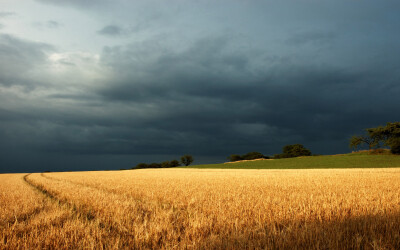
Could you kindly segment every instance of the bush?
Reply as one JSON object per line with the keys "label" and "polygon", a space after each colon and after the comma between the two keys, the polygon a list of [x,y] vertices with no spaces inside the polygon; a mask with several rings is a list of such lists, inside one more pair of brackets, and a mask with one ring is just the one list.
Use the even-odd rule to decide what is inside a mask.
{"label": "bush", "polygon": [[163,166],[159,163],[152,163],[148,165],[148,168],[160,168]]}
{"label": "bush", "polygon": [[229,161],[233,162],[243,160],[242,156],[241,156],[237,154],[232,154],[234,155],[231,155],[228,157]]}
{"label": "bush", "polygon": [[397,138],[394,140],[392,140],[390,146],[391,146],[391,150],[390,150],[392,154],[400,154],[400,137],[398,140]]}
{"label": "bush", "polygon": [[256,159],[265,158],[264,155],[258,152],[250,152],[246,154],[241,157],[245,160],[252,160]]}
{"label": "bush", "polygon": [[284,154],[275,154],[273,157],[273,159],[277,159],[288,158],[288,156]]}
{"label": "bush", "polygon": [[302,156],[311,156],[312,154],[310,150],[306,149],[303,145],[299,144],[295,144],[291,145],[287,145],[283,147],[283,155],[285,155],[288,157],[283,157],[281,158],[286,158]]}
{"label": "bush", "polygon": [[161,167],[164,168],[168,168],[180,166],[180,165],[179,161],[175,160],[171,160],[173,161],[166,161],[162,163],[161,162]]}
{"label": "bush", "polygon": [[148,168],[148,164],[144,163],[140,163],[138,164],[137,164],[135,168],[137,169]]}
{"label": "bush", "polygon": [[270,158],[268,156],[264,156],[264,155],[258,152],[250,152],[244,155],[240,155],[236,154],[231,155],[228,157],[229,161],[233,162],[243,160],[247,160],[262,159],[262,158],[266,159]]}
{"label": "bush", "polygon": [[171,167],[171,165],[169,161],[165,161],[161,163],[161,167],[163,168],[167,168]]}
{"label": "bush", "polygon": [[[134,169],[153,168],[168,168],[180,166],[180,165],[179,161],[175,160],[171,160],[173,161],[165,161],[161,163],[150,163],[152,164],[141,163],[137,164],[135,168],[134,166]],[[192,160],[193,162],[193,159]]]}
{"label": "bush", "polygon": [[170,163],[170,167],[176,167],[180,166],[180,165],[179,161],[175,160],[172,160]]}
{"label": "bush", "polygon": [[295,157],[304,156],[311,156],[312,154],[310,150],[306,149],[303,145],[299,144],[294,144],[292,145],[287,145],[283,147],[283,153],[279,154],[275,154],[273,157],[273,159],[291,158]]}

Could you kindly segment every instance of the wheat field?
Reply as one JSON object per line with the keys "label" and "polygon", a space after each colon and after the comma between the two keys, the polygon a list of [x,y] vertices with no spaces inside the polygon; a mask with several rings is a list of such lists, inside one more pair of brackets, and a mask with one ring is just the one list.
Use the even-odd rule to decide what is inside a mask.
{"label": "wheat field", "polygon": [[0,249],[64,248],[115,249],[131,248],[196,249],[287,249],[291,248],[340,249],[346,248],[359,249],[395,249],[400,247],[400,168],[380,169],[256,170],[237,170],[229,169],[219,170],[179,169],[154,169],[115,171],[15,174],[0,174]]}

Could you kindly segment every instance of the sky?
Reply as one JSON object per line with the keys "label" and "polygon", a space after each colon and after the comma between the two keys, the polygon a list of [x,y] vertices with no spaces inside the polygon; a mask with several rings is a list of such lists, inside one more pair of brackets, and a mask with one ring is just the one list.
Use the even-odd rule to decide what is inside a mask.
{"label": "sky", "polygon": [[150,1],[106,0],[0,0],[0,172],[29,172],[121,169],[130,168],[141,162],[148,163],[176,159],[185,154],[193,155],[196,164],[225,162],[229,155],[256,151],[269,155],[281,153],[283,145],[301,143],[315,154],[334,154],[350,152],[349,139],[352,135],[362,133],[365,128],[373,127],[400,120],[400,2],[396,0],[377,1],[373,0],[248,0]]}

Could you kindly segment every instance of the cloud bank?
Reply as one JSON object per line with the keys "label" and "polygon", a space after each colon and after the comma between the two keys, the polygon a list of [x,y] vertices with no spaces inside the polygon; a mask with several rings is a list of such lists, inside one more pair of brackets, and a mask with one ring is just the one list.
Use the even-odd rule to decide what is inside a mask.
{"label": "cloud bank", "polygon": [[[289,32],[282,30],[292,27],[294,20],[280,26],[281,30],[263,34],[265,27],[247,24],[247,35],[220,26],[220,31],[176,33],[169,29],[156,29],[162,23],[148,14],[149,25],[141,19],[143,29],[136,30],[123,27],[139,27],[136,19],[123,26],[113,25],[107,17],[88,33],[99,34],[96,39],[116,38],[106,40],[101,51],[65,51],[60,46],[12,34],[0,34],[0,158],[1,172],[124,168],[131,167],[142,161],[149,162],[175,158],[183,154],[193,154],[197,163],[222,162],[228,155],[259,151],[268,155],[279,153],[285,144],[302,143],[314,153],[323,154],[343,153],[348,151],[348,138],[364,128],[377,126],[397,119],[400,112],[400,83],[399,37],[387,19],[392,11],[387,10],[387,15],[365,20],[343,27],[339,27],[343,17],[334,21],[338,28],[331,25],[332,21],[325,20],[325,26],[312,27],[308,24]],[[83,13],[94,4],[90,1],[81,1],[74,3],[58,3],[78,7]],[[200,27],[204,24],[199,21],[195,24],[180,16],[188,13],[177,12],[182,24]],[[56,29],[62,21],[48,21]],[[69,23],[62,19],[63,28],[68,32]],[[381,25],[381,29],[370,28],[372,24]],[[175,22],[166,14],[166,23]],[[119,42],[118,37],[130,33]],[[227,14],[216,7],[218,13]]]}

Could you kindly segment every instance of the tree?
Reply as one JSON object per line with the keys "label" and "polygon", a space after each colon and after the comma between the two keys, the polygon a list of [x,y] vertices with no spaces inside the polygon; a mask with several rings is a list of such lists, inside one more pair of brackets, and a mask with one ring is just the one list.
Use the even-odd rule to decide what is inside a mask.
{"label": "tree", "polygon": [[391,153],[394,154],[400,154],[400,138],[399,138],[395,140],[392,140],[391,145]]}
{"label": "tree", "polygon": [[361,137],[359,136],[354,135],[354,137],[353,135],[350,139],[349,147],[355,149],[356,151],[358,147],[362,142]]}
{"label": "tree", "polygon": [[180,166],[180,165],[179,161],[175,160],[172,160],[170,163],[170,167],[175,167]]}
{"label": "tree", "polygon": [[234,155],[231,155],[228,157],[229,161],[233,162],[243,160],[242,156],[241,156],[237,154],[232,154]]}
{"label": "tree", "polygon": [[231,155],[228,157],[229,161],[233,162],[243,160],[249,160],[260,159],[265,158],[266,159],[270,158],[268,156],[264,156],[262,153],[256,152],[250,152],[244,155],[240,155],[236,154]]}
{"label": "tree", "polygon": [[287,145],[283,147],[283,153],[279,154],[275,154],[272,159],[290,158],[302,156],[311,156],[312,154],[310,150],[306,148],[301,144],[293,144],[291,145]]}
{"label": "tree", "polygon": [[148,164],[144,163],[140,163],[138,164],[137,164],[135,168],[137,169],[148,168]]}
{"label": "tree", "polygon": [[187,166],[191,164],[193,161],[193,157],[190,155],[185,155],[181,157],[181,161],[183,165]]}
{"label": "tree", "polygon": [[311,155],[311,151],[305,148],[303,145],[299,144],[294,144],[292,145],[287,145],[283,147],[283,154],[284,154],[290,157],[306,156],[310,156]]}
{"label": "tree", "polygon": [[159,163],[152,163],[148,165],[148,168],[160,168],[163,166]]}
{"label": "tree", "polygon": [[379,145],[379,141],[385,143],[383,144],[390,147],[393,154],[400,154],[400,122],[389,122],[385,126],[381,126],[374,128],[366,129],[366,130],[371,138],[374,138],[377,142]]}
{"label": "tree", "polygon": [[163,168],[167,168],[171,167],[171,163],[169,161],[165,161],[161,163],[161,167]]}
{"label": "tree", "polygon": [[287,145],[283,147],[283,155],[287,156],[286,157],[286,158],[302,156],[311,156],[311,151],[307,149],[301,144],[295,144],[291,145]]}
{"label": "tree", "polygon": [[352,136],[350,140],[350,147],[355,149],[356,150],[359,145],[363,144],[367,144],[370,150],[374,147],[379,146],[379,140],[377,136],[369,135],[367,136]]}
{"label": "tree", "polygon": [[258,159],[265,158],[264,155],[258,152],[250,152],[246,154],[241,157],[245,160],[249,160]]}
{"label": "tree", "polygon": [[274,159],[288,158],[286,155],[282,154],[275,154],[271,157]]}

